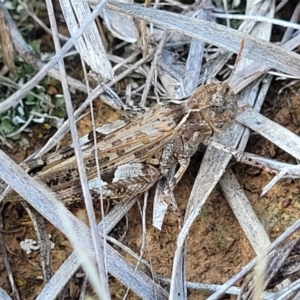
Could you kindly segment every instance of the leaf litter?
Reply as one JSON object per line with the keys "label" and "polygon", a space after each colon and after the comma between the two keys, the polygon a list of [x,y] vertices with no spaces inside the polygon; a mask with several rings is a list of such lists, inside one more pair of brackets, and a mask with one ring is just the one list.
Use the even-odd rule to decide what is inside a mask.
{"label": "leaf litter", "polygon": [[[209,296],[216,284],[220,285],[233,278],[246,265],[292,225],[297,225],[299,206],[299,181],[292,179],[298,153],[298,139],[289,132],[298,133],[298,117],[297,104],[299,96],[297,82],[280,93],[283,84],[273,81],[270,74],[248,86],[265,63],[264,73],[270,67],[282,72],[281,76],[300,75],[300,61],[298,55],[283,49],[292,49],[296,47],[291,41],[297,41],[297,31],[290,35],[284,43],[290,42],[286,48],[280,48],[259,39],[269,40],[272,32],[270,23],[255,23],[255,19],[246,20],[242,28],[256,37],[260,33],[266,34],[256,39],[222,27],[216,28],[214,23],[202,23],[190,18],[190,23],[180,15],[168,15],[163,9],[155,12],[146,8],[111,2],[107,7],[122,12],[129,16],[140,17],[153,23],[151,34],[140,31],[140,41],[145,40],[134,50],[145,55],[142,59],[136,56],[125,62],[132,52],[128,42],[132,37],[132,30],[120,45],[116,44],[113,54],[109,58],[119,68],[114,70],[116,82],[113,88],[126,104],[137,104],[141,96],[140,86],[145,86],[147,76],[154,77],[146,84],[145,103],[149,105],[175,96],[170,94],[170,75],[178,79],[185,75],[185,80],[175,82],[175,87],[181,90],[180,95],[188,96],[190,92],[187,83],[195,86],[218,73],[231,54],[225,50],[241,54],[229,83],[237,93],[245,87],[241,94],[241,112],[236,122],[228,131],[217,138],[218,142],[255,154],[263,158],[289,163],[291,171],[287,168],[285,175],[291,177],[279,181],[262,197],[263,189],[275,175],[264,170],[231,161],[231,156],[209,147],[204,154],[199,150],[187,172],[175,191],[175,196],[179,206],[185,213],[185,223],[180,232],[176,218],[170,212],[165,215],[161,232],[152,226],[152,202],[148,201],[146,216],[147,232],[143,230],[140,206],[131,204],[127,206],[128,214],[113,231],[114,236],[122,239],[122,243],[137,254],[143,249],[143,256],[149,263],[139,263],[136,276],[150,290],[146,295],[121,275],[116,276],[125,286],[110,278],[112,299],[122,299],[126,291],[126,286],[145,299],[166,298],[169,292],[172,300],[178,293],[191,299],[217,299],[217,294]],[[19,249],[19,239],[36,237],[29,220],[26,221],[26,232],[16,233],[5,231],[24,224],[25,214],[21,207],[8,206],[4,210],[4,237],[14,278],[22,298],[42,297],[51,289],[57,291],[63,287],[49,282],[44,288],[39,256],[37,252],[27,256]],[[47,223],[47,232],[52,234],[51,240],[57,245],[52,252],[52,271],[65,268],[73,254],[65,261],[71,250],[68,239],[52,225]],[[261,15],[274,18],[275,9],[273,1],[263,1],[247,6],[247,15]],[[82,287],[83,278],[78,271],[64,292],[71,297],[76,297]],[[165,44],[153,52],[150,38],[156,37],[155,44],[162,38],[161,28],[156,27],[162,27],[171,30]],[[195,38],[223,48],[205,48],[204,62],[196,55],[200,45]],[[99,110],[99,119],[119,118],[119,114],[102,106]],[[115,246],[129,262],[136,266],[137,260],[127,253],[125,247]],[[186,58],[184,45],[190,45],[189,57],[193,58],[191,66],[182,67]],[[86,222],[86,217],[79,204],[71,209]],[[11,288],[4,273],[2,289],[11,295]],[[189,67],[197,66],[196,74],[191,72],[192,78],[188,81]],[[71,86],[81,86],[76,80],[71,80]],[[160,284],[165,290],[160,289],[147,278]],[[196,29],[201,25],[210,35]],[[80,122],[85,129],[88,116]],[[197,288],[186,290],[192,283],[197,284]],[[262,105],[263,118],[257,113]],[[62,136],[57,134],[53,147]],[[182,33],[192,37],[192,41],[183,37]],[[165,61],[160,60],[157,67],[157,57],[164,57]],[[276,122],[280,127],[274,127],[269,120]],[[250,101],[255,102],[254,109],[250,109]],[[128,297],[133,299],[137,297],[131,292]],[[146,245],[142,243],[142,236],[146,237]],[[259,286],[259,281],[254,281],[253,287]],[[200,171],[197,176],[200,160],[202,160]],[[118,47],[124,47],[121,56]],[[200,8],[191,5],[195,12]],[[97,218],[101,219],[98,206]],[[244,287],[242,296],[247,297]],[[117,37],[126,36],[126,31]],[[66,275],[65,283],[71,278]],[[143,277],[141,271],[150,277]],[[107,103],[111,102],[105,94]],[[291,10],[296,9],[291,3]],[[88,287],[88,294],[93,291]],[[81,135],[87,133],[80,130]],[[272,90],[267,93],[270,85]]]}

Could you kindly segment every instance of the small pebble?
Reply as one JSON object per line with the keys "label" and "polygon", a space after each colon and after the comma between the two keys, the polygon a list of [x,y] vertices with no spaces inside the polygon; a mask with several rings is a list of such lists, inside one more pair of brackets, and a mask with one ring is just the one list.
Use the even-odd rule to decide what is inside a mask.
{"label": "small pebble", "polygon": [[282,207],[287,208],[290,204],[291,203],[290,199],[286,199],[282,201]]}
{"label": "small pebble", "polygon": [[204,269],[208,269],[206,270],[210,269],[211,265],[210,263],[205,263],[204,267],[206,268]]}

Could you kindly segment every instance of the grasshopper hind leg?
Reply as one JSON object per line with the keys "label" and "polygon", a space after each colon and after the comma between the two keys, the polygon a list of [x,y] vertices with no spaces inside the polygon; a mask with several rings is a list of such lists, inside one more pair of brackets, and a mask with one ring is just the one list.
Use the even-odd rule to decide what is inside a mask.
{"label": "grasshopper hind leg", "polygon": [[119,166],[113,170],[109,172],[102,174],[100,179],[97,177],[89,181],[89,186],[90,190],[95,191],[102,194],[103,198],[115,199],[119,199],[126,198],[130,196],[135,196],[151,188],[154,183],[158,181],[161,176],[159,170],[152,166],[144,163],[130,163]]}

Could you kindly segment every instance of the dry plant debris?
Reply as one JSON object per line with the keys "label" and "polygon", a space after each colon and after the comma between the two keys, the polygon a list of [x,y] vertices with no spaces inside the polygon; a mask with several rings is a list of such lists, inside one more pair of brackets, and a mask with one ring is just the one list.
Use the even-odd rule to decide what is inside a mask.
{"label": "dry plant debris", "polygon": [[[296,299],[299,292],[298,272],[300,199],[299,170],[299,94],[300,56],[292,50],[299,48],[300,37],[298,21],[300,7],[297,1],[246,1],[245,9],[237,0],[231,6],[224,0],[224,6],[213,6],[211,1],[189,4],[172,1],[144,5],[117,2],[73,0],[63,1],[45,1],[51,29],[47,20],[35,13],[34,7],[25,1],[20,3],[18,27],[12,17],[16,18],[8,2],[0,3],[0,11],[3,91],[0,103],[0,143],[0,177],[24,197],[23,203],[2,203],[1,232],[1,298],[6,299],[60,299],[90,296],[106,299],[138,298],[149,299],[218,299],[226,292],[239,299],[249,299],[262,296],[266,299]],[[83,165],[77,138],[77,129],[82,136],[92,128],[117,120],[135,118],[147,108],[170,99],[189,98],[197,87],[216,77],[227,82],[238,98],[238,113],[235,122],[224,132],[214,135],[203,156],[197,151],[190,167],[175,190],[175,199],[184,216],[182,226],[179,230],[176,217],[167,211],[167,207],[160,197],[166,183],[159,182],[154,195],[147,192],[144,199],[130,199],[120,203],[92,203],[86,177],[81,183],[86,200],[67,208],[42,186],[38,184],[6,155],[3,150],[12,156],[22,156],[21,147],[12,145],[24,145],[24,138],[31,143],[41,129],[32,125],[37,118],[63,120],[64,115],[53,115],[47,111],[30,111],[25,115],[20,108],[18,113],[28,117],[18,129],[11,129],[9,125],[16,105],[25,99],[27,104],[36,97],[36,86],[46,75],[61,82],[61,86],[47,80],[48,88],[40,90],[37,98],[51,100],[51,95],[61,95],[56,108],[61,110],[65,102],[69,120],[56,124],[57,130],[51,138],[45,138],[43,147],[38,143],[28,147],[31,152],[38,149],[30,158],[42,157],[58,144],[70,129],[79,167]],[[29,17],[46,31],[41,42],[49,41],[49,31],[53,37],[55,53],[47,63],[36,57],[34,52],[19,27]],[[40,252],[23,253],[18,243],[30,238],[37,241]],[[20,84],[20,60],[35,70],[25,83]],[[75,90],[86,94],[86,99],[77,102],[75,113],[72,106]],[[237,10],[245,12],[238,24],[233,21]],[[74,55],[74,62],[65,58],[66,67],[61,59],[65,54]],[[224,18],[226,26],[217,24],[216,18]],[[71,37],[62,36],[62,28],[71,33]],[[23,143],[11,140],[12,136],[23,138]],[[244,277],[256,264],[252,277]],[[174,164],[167,176],[177,171]],[[78,53],[68,53],[74,45]],[[98,98],[109,106],[94,102]],[[85,64],[94,72],[88,75]],[[280,84],[274,81],[274,76],[282,80]],[[60,40],[67,42],[61,47]],[[284,240],[286,245],[278,247]],[[93,140],[97,134],[88,137]],[[233,62],[233,70],[228,66]]]}

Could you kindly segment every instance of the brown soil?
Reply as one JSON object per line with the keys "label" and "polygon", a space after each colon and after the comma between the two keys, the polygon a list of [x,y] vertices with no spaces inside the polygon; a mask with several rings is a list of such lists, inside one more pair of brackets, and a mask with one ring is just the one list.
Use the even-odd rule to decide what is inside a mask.
{"label": "brown soil", "polygon": [[[234,275],[255,256],[254,252],[220,190],[217,186],[204,206],[201,213],[194,224],[189,234],[187,250],[187,277],[188,281],[216,284],[222,284]],[[233,169],[241,186],[245,191],[254,209],[272,240],[276,238],[297,220],[300,216],[300,181],[288,179],[279,181],[264,197],[260,197],[262,188],[272,179],[272,175],[258,169],[244,165],[236,164]],[[30,254],[26,254],[20,247],[20,242],[26,238],[36,239],[36,234],[28,217],[20,204],[7,204],[3,212],[3,236],[8,252],[9,260],[16,283],[22,299],[35,299],[43,287],[42,273],[40,262],[39,251],[34,251]],[[171,213],[166,214],[162,232],[152,227],[152,203],[150,198],[147,209],[147,245],[144,254],[144,258],[151,262],[152,271],[158,275],[171,276],[173,259],[176,246],[176,241],[179,231],[177,218]],[[297,134],[300,132],[300,98],[298,94],[290,90],[283,94],[267,99],[262,112],[266,116]],[[30,144],[26,151],[17,145],[13,150],[3,149],[17,162],[22,161],[28,154],[41,147],[52,133],[52,129],[40,125],[32,128],[33,133],[27,136]],[[246,151],[264,156],[291,163],[295,163],[294,159],[268,141],[257,135],[251,135]],[[142,238],[142,229],[139,206],[135,205],[128,214],[128,227],[125,237],[122,242],[136,253],[140,253]],[[200,164],[202,156],[199,152],[193,159],[185,175],[175,190],[176,199],[180,208],[185,211],[190,192]],[[51,224],[47,224],[47,232],[51,234],[51,240],[55,243],[55,247],[52,251],[53,271],[57,270],[72,251],[69,241],[55,228]],[[98,125],[118,119],[120,115],[98,101],[95,105],[95,109]],[[81,271],[78,271],[66,289],[69,299],[76,299],[82,282]],[[122,299],[127,289],[116,280],[110,277],[110,283],[112,299]],[[1,287],[10,294],[11,290],[2,254],[0,255],[0,277]],[[90,117],[86,116],[79,123],[78,127],[81,135],[85,134],[90,131]],[[190,291],[189,299],[206,299],[209,294],[197,291]],[[85,213],[83,207],[77,206],[71,209],[80,219],[85,219]],[[123,234],[124,219],[112,234],[117,238]],[[280,86],[274,85],[272,94],[276,96]],[[128,299],[139,299],[133,293],[129,293]],[[135,263],[128,255],[120,250],[127,259]],[[71,139],[67,137],[62,144],[67,145]],[[151,275],[150,270],[142,266],[143,271]],[[90,287],[88,291],[92,294]]]}

